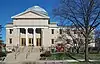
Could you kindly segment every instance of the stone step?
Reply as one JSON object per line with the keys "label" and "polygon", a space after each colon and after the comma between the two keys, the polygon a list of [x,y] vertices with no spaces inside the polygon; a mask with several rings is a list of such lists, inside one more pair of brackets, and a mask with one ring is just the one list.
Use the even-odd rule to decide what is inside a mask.
{"label": "stone step", "polygon": [[[8,54],[5,60],[5,62],[17,62],[15,61],[19,62],[29,60],[35,61],[33,60],[39,60],[40,56],[40,49],[39,48],[25,47],[21,47],[23,48],[19,48],[20,53],[19,51],[18,53],[20,54],[17,54],[16,59],[15,58],[15,53],[16,53],[18,52],[15,52]],[[26,59],[26,54],[28,54],[28,55]],[[29,54],[29,52],[30,52],[30,53]]]}
{"label": "stone step", "polygon": [[16,60],[15,59],[15,53],[11,53],[7,54],[7,55],[4,61],[4,62],[8,62]]}

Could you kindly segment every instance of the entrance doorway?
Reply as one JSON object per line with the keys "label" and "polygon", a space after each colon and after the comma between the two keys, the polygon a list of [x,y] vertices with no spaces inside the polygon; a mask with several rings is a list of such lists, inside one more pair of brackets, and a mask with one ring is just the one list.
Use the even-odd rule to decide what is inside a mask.
{"label": "entrance doorway", "polygon": [[41,38],[36,38],[36,46],[41,46]]}
{"label": "entrance doorway", "polygon": [[33,42],[33,38],[29,38],[29,46],[33,46],[34,45]]}
{"label": "entrance doorway", "polygon": [[21,38],[21,46],[26,46],[26,39],[25,38]]}

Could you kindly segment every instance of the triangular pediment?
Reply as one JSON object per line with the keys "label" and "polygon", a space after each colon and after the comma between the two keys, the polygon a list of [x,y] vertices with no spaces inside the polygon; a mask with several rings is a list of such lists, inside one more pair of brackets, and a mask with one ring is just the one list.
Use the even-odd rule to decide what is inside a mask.
{"label": "triangular pediment", "polygon": [[13,18],[50,18],[47,16],[43,15],[39,13],[37,13],[30,11],[25,11],[27,12],[23,12],[14,16],[10,17]]}

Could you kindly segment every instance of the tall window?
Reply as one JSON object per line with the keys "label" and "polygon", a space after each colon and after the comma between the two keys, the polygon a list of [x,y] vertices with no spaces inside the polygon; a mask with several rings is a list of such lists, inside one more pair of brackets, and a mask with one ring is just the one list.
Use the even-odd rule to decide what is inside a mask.
{"label": "tall window", "polygon": [[12,38],[9,38],[9,43],[12,44]]}
{"label": "tall window", "polygon": [[12,34],[13,29],[10,29],[10,34]]}
{"label": "tall window", "polygon": [[52,33],[53,35],[54,33],[54,29],[51,29]]}
{"label": "tall window", "polygon": [[21,38],[21,45],[24,46],[26,45],[26,39],[25,38]]}
{"label": "tall window", "polygon": [[51,43],[54,44],[54,39],[51,39]]}
{"label": "tall window", "polygon": [[21,33],[25,34],[26,32],[27,31],[23,28],[20,28],[20,33]]}
{"label": "tall window", "polygon": [[33,34],[33,29],[32,28],[28,28],[28,33]]}
{"label": "tall window", "polygon": [[41,38],[36,38],[36,43],[37,41],[36,45],[38,46],[41,46]]}
{"label": "tall window", "polygon": [[41,28],[37,28],[36,30],[36,34],[37,33],[41,34]]}
{"label": "tall window", "polygon": [[59,29],[60,34],[62,34],[62,29]]}

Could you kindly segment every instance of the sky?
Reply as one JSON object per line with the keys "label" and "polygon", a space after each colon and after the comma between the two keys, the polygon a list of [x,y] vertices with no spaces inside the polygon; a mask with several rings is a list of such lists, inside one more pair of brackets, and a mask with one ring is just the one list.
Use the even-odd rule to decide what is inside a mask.
{"label": "sky", "polygon": [[6,37],[6,33],[5,26],[7,23],[11,23],[12,21],[11,16],[13,16],[24,11],[28,8],[32,7],[33,6],[39,6],[45,9],[48,13],[51,19],[51,21],[55,21],[53,18],[52,9],[56,7],[58,3],[58,0],[0,0],[0,23],[4,28],[3,27],[1,34],[2,32],[2,38],[4,41],[5,44]]}

